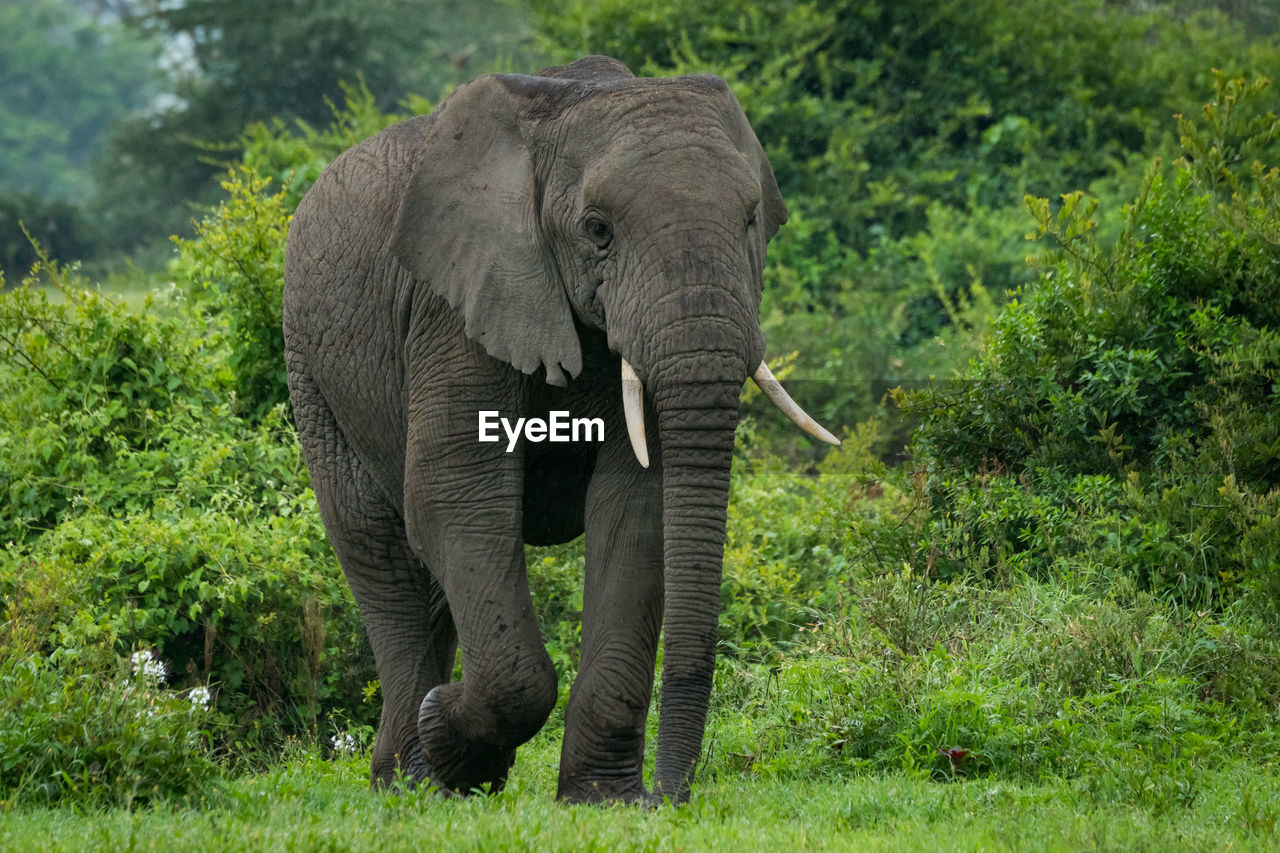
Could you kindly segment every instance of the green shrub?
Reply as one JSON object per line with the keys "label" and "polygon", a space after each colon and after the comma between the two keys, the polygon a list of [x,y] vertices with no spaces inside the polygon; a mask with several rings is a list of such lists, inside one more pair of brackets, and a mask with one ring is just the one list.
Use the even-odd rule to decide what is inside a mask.
{"label": "green shrub", "polygon": [[[279,495],[277,509],[283,515],[240,523],[216,495],[213,504],[171,513],[162,509],[118,519],[92,515],[66,520],[27,550],[14,582],[10,599],[30,617],[40,614],[45,644],[73,649],[102,642],[117,650],[150,645],[171,665],[180,685],[217,683],[219,708],[241,720],[245,729],[230,732],[237,739],[259,732],[267,745],[282,732],[318,732],[327,714],[335,712],[359,722],[367,722],[371,711],[362,704],[362,689],[375,676],[355,606],[327,547],[309,490],[293,496]],[[56,601],[48,598],[52,589],[60,590]]]}
{"label": "green shrub", "polygon": [[50,264],[46,271],[60,288],[61,303],[29,284],[0,295],[0,386],[0,420],[12,426],[0,434],[0,517],[7,546],[0,558],[0,591],[7,630],[26,639],[0,643],[0,657],[103,647],[123,656],[138,648],[154,649],[171,668],[176,686],[216,685],[218,709],[237,722],[222,734],[231,741],[273,745],[284,732],[317,733],[327,716],[337,714],[357,725],[370,722],[374,709],[363,699],[374,670],[353,600],[324,537],[297,443],[281,405],[250,421],[231,408],[233,379],[225,368],[227,326],[206,322],[180,298],[164,312],[136,313],[88,289]]}
{"label": "green shrub", "polygon": [[196,225],[195,240],[175,239],[179,251],[170,269],[185,284],[194,304],[227,326],[228,364],[234,377],[237,410],[257,419],[288,399],[282,331],[282,306],[284,249],[291,212],[285,201],[286,190],[267,194],[268,181],[245,166],[221,184],[228,197],[207,217]]}
{"label": "green shrub", "polygon": [[131,674],[124,663],[112,670],[74,660],[70,654],[55,655],[58,661],[38,655],[0,654],[0,800],[33,805],[72,802],[95,807],[136,805],[158,800],[193,796],[203,791],[220,774],[209,750],[220,719],[206,707],[206,693],[196,689],[182,694],[163,688],[160,678],[135,667]]}
{"label": "green shrub", "polygon": [[180,435],[227,384],[215,368],[216,346],[203,336],[203,327],[153,313],[136,314],[49,266],[63,301],[59,304],[35,286],[20,286],[0,295],[0,341],[6,356],[0,365],[5,392],[0,398],[0,416],[8,427],[0,435],[0,497],[7,511],[0,513],[0,538],[21,542],[55,526],[64,513],[93,507],[107,513],[132,511],[148,506],[156,493],[168,485],[181,460],[154,457],[156,463],[168,462],[170,471],[158,471],[159,481],[101,476],[120,460],[150,454]]}
{"label": "green shrub", "polygon": [[1158,807],[1169,791],[1143,790],[1142,771],[1185,778],[1198,769],[1218,766],[1229,756],[1268,760],[1276,745],[1272,722],[1280,681],[1275,655],[1280,636],[1246,607],[1235,607],[1217,617],[1141,596],[1123,605],[1071,589],[1069,584],[1028,582],[1002,591],[971,582],[937,583],[905,571],[848,583],[844,611],[808,628],[790,654],[766,665],[722,659],[718,669],[709,737],[715,745],[710,772],[785,778],[823,777],[834,772],[903,771],[947,779],[980,776],[1027,781],[1062,776],[1120,791],[1126,801]]}
{"label": "green shrub", "polygon": [[1040,236],[1057,243],[1038,282],[1021,290],[993,324],[982,355],[962,382],[902,396],[909,409],[921,418],[917,447],[929,466],[934,548],[957,564],[987,571],[1009,564],[1038,572],[1100,569],[1149,589],[1175,592],[1207,605],[1245,585],[1277,595],[1274,566],[1280,563],[1276,519],[1280,506],[1280,296],[1275,286],[1280,260],[1280,170],[1248,159],[1260,155],[1279,163],[1280,122],[1259,103],[1266,87],[1221,77],[1201,123],[1181,122],[1188,157],[1169,171],[1153,168],[1137,201],[1126,207],[1120,239],[1111,247],[1101,245],[1095,234],[1097,206],[1078,193],[1066,194],[1056,212],[1047,199],[1028,199]]}
{"label": "green shrub", "polygon": [[[854,543],[847,520],[872,482],[870,472],[882,469],[873,456],[880,443],[879,423],[871,420],[845,432],[843,446],[832,450],[821,463],[808,467],[770,454],[757,429],[762,420],[783,419],[769,403],[755,411],[762,398],[753,390],[745,391],[746,413],[737,436],[738,456],[732,474],[723,568],[720,637],[721,652],[750,657],[775,656],[789,648],[808,625],[838,607],[840,590],[849,577]],[[784,361],[777,375],[785,379],[791,368]]]}
{"label": "green shrub", "polygon": [[[848,425],[888,414],[880,407],[889,389],[901,385],[912,386],[931,376],[952,376],[963,367],[971,351],[970,341],[981,334],[1000,294],[1021,283],[1025,275],[1022,248],[1008,238],[1013,231],[1011,212],[980,208],[961,212],[936,203],[930,207],[926,229],[898,240],[883,236],[863,254],[838,245],[829,231],[826,244],[815,254],[808,248],[819,223],[801,216],[793,217],[771,246],[761,318],[771,353],[797,351],[794,394],[820,422]],[[796,432],[766,428],[768,444],[777,450],[794,443]]]}

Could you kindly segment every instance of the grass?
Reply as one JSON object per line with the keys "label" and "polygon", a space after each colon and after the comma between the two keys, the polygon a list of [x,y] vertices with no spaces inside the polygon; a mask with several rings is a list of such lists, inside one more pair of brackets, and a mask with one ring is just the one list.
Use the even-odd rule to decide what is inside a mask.
{"label": "grass", "polygon": [[702,781],[688,806],[647,812],[632,808],[566,807],[553,802],[558,740],[548,732],[523,749],[507,791],[495,797],[448,801],[429,794],[393,795],[368,790],[364,756],[325,761],[315,751],[299,749],[268,772],[228,780],[198,802],[163,802],[142,810],[9,809],[0,823],[0,850],[315,850],[348,851],[430,848],[434,850],[883,850],[1050,850],[1273,849],[1280,810],[1280,777],[1266,769],[1237,764],[1183,779],[1196,790],[1194,797],[1158,808],[1136,806],[1114,791],[1059,780],[1025,785],[985,779],[942,783],[913,774],[859,774],[801,781],[735,775]]}
{"label": "grass", "polygon": [[[508,790],[494,797],[447,801],[428,793],[388,794],[368,790],[366,755],[326,759],[322,748],[294,743],[264,772],[222,770],[221,778],[131,809],[73,795],[54,808],[0,802],[0,850],[350,850],[431,848],[442,850],[897,850],[1224,850],[1276,849],[1280,814],[1280,752],[1275,724],[1277,639],[1273,627],[1245,608],[1210,615],[1140,595],[1124,604],[1094,598],[1060,581],[984,589],[964,582],[920,587],[897,575],[858,585],[844,617],[805,634],[804,642],[770,664],[721,660],[707,740],[709,753],[691,803],[680,809],[566,807],[554,802],[562,714],[520,752]],[[972,750],[954,771],[939,745]]]}

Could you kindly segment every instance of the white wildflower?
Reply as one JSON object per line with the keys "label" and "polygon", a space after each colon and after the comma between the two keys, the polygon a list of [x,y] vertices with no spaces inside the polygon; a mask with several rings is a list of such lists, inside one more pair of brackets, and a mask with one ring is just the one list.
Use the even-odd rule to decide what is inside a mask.
{"label": "white wildflower", "polygon": [[168,674],[167,667],[164,662],[157,657],[153,651],[140,651],[134,653],[130,659],[134,675],[141,674],[147,679],[154,682],[164,681]]}
{"label": "white wildflower", "polygon": [[332,747],[336,753],[343,754],[352,754],[357,751],[359,744],[355,736],[348,732],[332,736],[330,740]]}
{"label": "white wildflower", "polygon": [[193,705],[203,710],[209,708],[212,698],[211,691],[205,686],[198,686],[191,689],[188,693],[187,697]]}

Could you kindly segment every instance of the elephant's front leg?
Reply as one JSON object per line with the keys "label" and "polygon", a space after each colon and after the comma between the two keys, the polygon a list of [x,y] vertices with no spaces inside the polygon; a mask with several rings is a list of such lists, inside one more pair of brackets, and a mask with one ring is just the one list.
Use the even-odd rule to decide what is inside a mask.
{"label": "elephant's front leg", "polygon": [[662,620],[663,592],[663,565],[661,471],[657,452],[650,452],[654,465],[647,470],[640,467],[627,441],[625,431],[619,428],[602,450],[586,496],[586,568],[580,672],[571,690],[559,775],[558,798],[575,802],[643,801],[647,796],[643,781],[645,726],[652,690],[657,643]]}
{"label": "elephant's front leg", "polygon": [[463,680],[435,687],[422,701],[417,724],[423,755],[436,784],[461,793],[487,784],[493,791],[503,786],[517,747],[542,728],[558,697],[555,670],[542,643],[527,584],[522,537],[522,460],[520,452],[505,454],[505,443],[478,443],[476,407],[492,408],[494,396],[482,396],[473,403],[453,401],[454,417],[423,418],[410,431],[406,518],[410,542],[429,567],[449,602],[463,656]]}

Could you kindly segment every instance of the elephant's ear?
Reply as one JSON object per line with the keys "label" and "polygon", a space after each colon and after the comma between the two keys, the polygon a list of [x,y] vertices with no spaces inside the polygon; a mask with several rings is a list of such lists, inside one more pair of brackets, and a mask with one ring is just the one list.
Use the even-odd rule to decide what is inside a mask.
{"label": "elephant's ear", "polygon": [[538,193],[530,148],[521,132],[520,116],[550,88],[566,86],[564,81],[502,75],[482,77],[459,88],[438,107],[395,220],[390,251],[405,268],[461,314],[467,336],[482,344],[489,354],[529,374],[544,366],[549,384],[566,386],[565,370],[573,377],[581,371],[581,352],[570,305],[542,238],[538,221]]}
{"label": "elephant's ear", "polygon": [[789,215],[767,156],[745,116],[738,110],[741,117],[740,136],[740,144],[749,160],[754,161],[759,171],[762,196],[759,217],[759,231],[766,245],[786,221]]}
{"label": "elephant's ear", "polygon": [[736,98],[725,83],[721,82],[732,103],[732,109],[727,124],[727,129],[735,143],[751,165],[758,170],[761,190],[761,199],[752,246],[752,264],[758,281],[762,278],[767,245],[788,218],[788,213],[769,160]]}
{"label": "elephant's ear", "polygon": [[762,215],[761,230],[767,243],[787,220],[789,215],[770,164],[757,140],[756,145],[760,159],[760,173],[762,189]]}
{"label": "elephant's ear", "polygon": [[725,81],[711,75],[694,75],[699,78],[710,81],[727,95],[728,113],[726,120],[726,129],[736,146],[758,170],[762,193],[758,233],[762,236],[764,245],[768,243],[788,218],[788,212],[769,161],[739,102]]}

